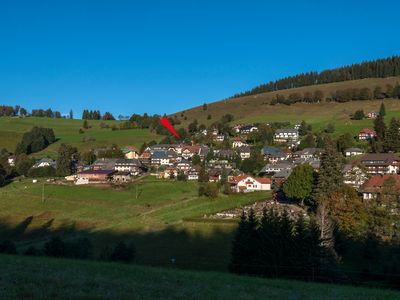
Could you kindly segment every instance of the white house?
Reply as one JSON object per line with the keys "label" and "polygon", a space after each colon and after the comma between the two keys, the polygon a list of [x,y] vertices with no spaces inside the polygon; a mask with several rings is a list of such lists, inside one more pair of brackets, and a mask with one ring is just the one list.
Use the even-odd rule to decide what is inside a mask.
{"label": "white house", "polygon": [[231,186],[231,189],[236,192],[246,192],[263,191],[267,191],[271,190],[271,179],[269,178],[254,178],[250,176],[246,175],[242,175],[240,176],[233,176],[229,182]]}
{"label": "white house", "polygon": [[247,146],[249,145],[245,142],[239,137],[235,137],[233,140],[232,144],[232,148],[237,148],[245,146]]}
{"label": "white house", "polygon": [[41,159],[33,165],[33,168],[50,167],[56,167],[56,163],[53,159],[47,158],[43,158]]}
{"label": "white house", "polygon": [[293,129],[289,128],[290,129],[277,129],[274,135],[274,141],[279,142],[297,142],[299,139],[299,133],[297,129]]}
{"label": "white house", "polygon": [[344,152],[346,157],[350,157],[354,156],[361,155],[364,153],[362,149],[358,148],[348,148],[344,150]]}

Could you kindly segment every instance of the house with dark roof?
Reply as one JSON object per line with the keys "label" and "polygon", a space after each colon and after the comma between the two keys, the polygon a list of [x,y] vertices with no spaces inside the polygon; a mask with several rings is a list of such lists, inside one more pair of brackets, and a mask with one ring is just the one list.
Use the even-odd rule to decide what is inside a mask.
{"label": "house with dark roof", "polygon": [[238,153],[241,158],[242,159],[246,159],[250,158],[251,152],[251,150],[249,146],[241,146],[243,147],[239,147],[237,150]]}
{"label": "house with dark roof", "polygon": [[400,165],[400,158],[393,153],[370,153],[361,158],[360,162],[365,168],[368,174],[393,174],[398,173]]}
{"label": "house with dark roof", "polygon": [[291,128],[287,128],[285,129],[277,129],[275,132],[274,137],[274,141],[277,142],[297,142],[299,139],[299,131],[296,129]]}
{"label": "house with dark roof", "polygon": [[166,165],[170,165],[170,159],[167,150],[155,150],[157,151],[153,151],[151,155],[150,160],[151,165],[158,166]]}
{"label": "house with dark roof", "polygon": [[351,148],[348,148],[344,150],[344,153],[346,157],[351,157],[361,155],[365,152],[362,149],[354,147]]}
{"label": "house with dark roof", "polygon": [[117,171],[122,172],[128,172],[132,175],[135,176],[139,175],[146,171],[148,169],[137,159],[118,159],[115,163],[115,167],[113,168]]}
{"label": "house with dark roof", "polygon": [[115,164],[118,159],[116,158],[100,158],[102,159],[98,159],[91,165],[91,169],[96,170],[114,170],[115,168]]}
{"label": "house with dark roof", "polygon": [[264,146],[261,150],[262,155],[264,156],[264,160],[267,160],[271,162],[276,162],[281,160],[285,160],[289,158],[289,154],[278,148],[270,146]]}

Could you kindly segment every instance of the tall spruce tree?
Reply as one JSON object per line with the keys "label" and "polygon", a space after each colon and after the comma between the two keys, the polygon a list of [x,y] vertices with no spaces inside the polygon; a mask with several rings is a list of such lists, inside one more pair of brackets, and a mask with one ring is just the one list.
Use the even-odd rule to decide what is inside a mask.
{"label": "tall spruce tree", "polygon": [[385,137],[386,131],[386,125],[384,121],[384,117],[382,115],[378,115],[378,116],[374,121],[374,129],[376,133],[376,136],[377,140],[383,141]]}
{"label": "tall spruce tree", "polygon": [[384,103],[382,102],[380,107],[379,114],[380,115],[383,117],[386,115],[386,111]]}
{"label": "tall spruce tree", "polygon": [[321,201],[328,195],[333,192],[338,191],[342,187],[343,183],[343,175],[342,173],[343,159],[341,155],[333,144],[334,143],[328,142],[321,156],[321,163],[314,195],[314,201],[317,203]]}
{"label": "tall spruce tree", "polygon": [[392,118],[390,122],[389,128],[387,130],[384,142],[384,147],[385,151],[390,151],[399,152],[400,150],[400,132],[399,130],[400,126],[400,122],[398,119]]}

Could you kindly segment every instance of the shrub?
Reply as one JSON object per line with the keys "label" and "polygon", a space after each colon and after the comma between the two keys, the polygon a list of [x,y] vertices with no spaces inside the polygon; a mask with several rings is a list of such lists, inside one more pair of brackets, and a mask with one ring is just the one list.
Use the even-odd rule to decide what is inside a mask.
{"label": "shrub", "polygon": [[65,257],[66,255],[66,246],[65,244],[60,237],[56,236],[58,237],[52,237],[49,241],[45,243],[44,247],[44,251],[45,255],[55,257]]}
{"label": "shrub", "polygon": [[80,238],[66,244],[66,253],[68,257],[70,257],[80,259],[87,259],[91,257],[93,252],[93,245],[91,241],[87,238]]}
{"label": "shrub", "polygon": [[27,256],[36,256],[40,255],[40,250],[39,250],[35,247],[33,246],[31,246],[25,250],[23,254]]}
{"label": "shrub", "polygon": [[1,243],[0,244],[0,253],[9,254],[17,254],[17,252],[16,247],[14,243],[8,240],[6,240]]}
{"label": "shrub", "polygon": [[121,241],[116,245],[111,254],[111,255],[110,259],[113,261],[130,262],[134,260],[135,258],[136,251],[135,247],[132,243],[128,245],[125,242]]}
{"label": "shrub", "polygon": [[56,169],[50,166],[45,166],[47,167],[32,168],[29,170],[27,175],[30,177],[54,177],[56,174]]}

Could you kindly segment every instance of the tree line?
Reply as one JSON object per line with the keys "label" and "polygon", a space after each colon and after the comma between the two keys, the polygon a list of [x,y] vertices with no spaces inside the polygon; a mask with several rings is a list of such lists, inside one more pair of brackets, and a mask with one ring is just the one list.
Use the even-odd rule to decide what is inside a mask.
{"label": "tree line", "polygon": [[368,61],[364,62],[326,70],[319,72],[309,72],[283,78],[260,85],[250,90],[241,93],[235,94],[232,98],[258,94],[263,93],[313,85],[352,80],[368,78],[382,78],[400,75],[400,56],[394,56],[386,58]]}
{"label": "tree line", "polygon": [[24,116],[41,117],[56,118],[60,118],[62,117],[60,112],[59,111],[55,111],[50,108],[46,109],[33,109],[30,113],[24,108],[18,105],[14,106],[1,105],[0,108],[0,117],[3,116]]}

